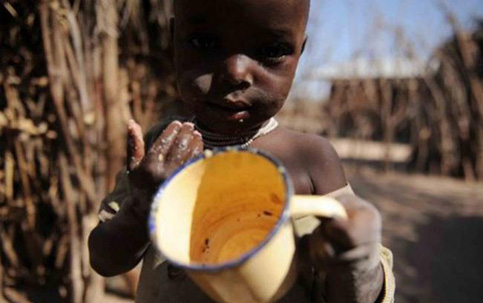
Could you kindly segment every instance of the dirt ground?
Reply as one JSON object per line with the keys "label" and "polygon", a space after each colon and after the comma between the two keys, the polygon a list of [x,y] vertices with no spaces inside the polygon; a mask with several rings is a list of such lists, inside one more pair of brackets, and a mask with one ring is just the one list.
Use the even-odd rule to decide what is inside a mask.
{"label": "dirt ground", "polygon": [[394,252],[394,269],[397,281],[396,303],[482,303],[483,297],[483,183],[468,184],[461,181],[443,178],[397,174],[364,173],[349,173],[349,179],[356,193],[377,205],[383,215],[383,243]]}

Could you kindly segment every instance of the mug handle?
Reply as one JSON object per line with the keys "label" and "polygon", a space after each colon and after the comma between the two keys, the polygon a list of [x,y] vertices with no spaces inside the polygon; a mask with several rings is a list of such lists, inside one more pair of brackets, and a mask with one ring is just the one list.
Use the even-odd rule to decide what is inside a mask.
{"label": "mug handle", "polygon": [[328,197],[324,196],[312,195],[293,195],[290,204],[290,213],[293,218],[297,219],[302,217],[311,216],[321,217],[328,218],[339,218],[346,219],[348,218],[347,213],[345,209],[340,202],[333,198]]}

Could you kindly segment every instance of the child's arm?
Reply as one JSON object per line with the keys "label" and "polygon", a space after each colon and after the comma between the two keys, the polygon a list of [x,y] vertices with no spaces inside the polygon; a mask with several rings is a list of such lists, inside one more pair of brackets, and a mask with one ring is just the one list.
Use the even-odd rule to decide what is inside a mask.
{"label": "child's arm", "polygon": [[[344,206],[348,214],[348,220],[321,220],[320,226],[309,236],[308,245],[309,257],[316,269],[326,274],[323,287],[326,301],[330,303],[348,302],[361,303],[372,303],[377,302],[383,288],[384,280],[384,274],[380,259],[380,246],[382,225],[380,215],[376,208],[371,204],[353,195],[346,195],[337,198]],[[324,195],[336,189],[341,188],[347,185],[340,160],[331,146],[326,140],[319,138],[313,138],[308,144],[308,152],[307,159],[314,189],[314,194]]]}
{"label": "child's arm", "polygon": [[[104,222],[99,224],[92,232],[89,238],[89,245],[91,265],[99,274],[106,276],[113,276],[130,270],[140,261],[150,243],[147,228],[147,220],[153,195],[161,183],[176,169],[186,161],[203,150],[201,135],[195,131],[191,123],[181,123],[177,121],[171,123],[145,152],[141,127],[132,121],[129,125],[128,132],[129,137],[128,164],[129,173],[121,174],[116,186],[117,200],[122,200],[119,211]],[[104,205],[115,201],[103,201]],[[105,199],[109,199],[116,195],[111,194]]]}

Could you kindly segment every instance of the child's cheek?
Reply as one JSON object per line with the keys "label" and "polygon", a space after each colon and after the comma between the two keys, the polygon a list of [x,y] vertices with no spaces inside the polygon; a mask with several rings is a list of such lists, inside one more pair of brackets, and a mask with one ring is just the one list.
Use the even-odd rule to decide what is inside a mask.
{"label": "child's cheek", "polygon": [[292,84],[291,78],[279,75],[271,74],[265,81],[260,83],[259,85],[262,86],[269,97],[273,102],[284,102],[288,95],[290,91]]}
{"label": "child's cheek", "polygon": [[274,94],[273,98],[280,98],[285,99],[290,91],[295,74],[294,68],[290,65],[284,64],[285,65],[274,68],[270,68],[262,67],[257,71],[257,75],[256,79],[258,83],[258,86],[262,87],[265,91]]}
{"label": "child's cheek", "polygon": [[189,71],[179,75],[178,82],[181,98],[198,98],[204,95],[208,94],[211,88],[213,80],[213,74],[201,74],[195,71]]}
{"label": "child's cheek", "polygon": [[211,74],[204,74],[206,75],[201,75],[194,79],[193,81],[193,85],[200,93],[204,95],[208,94],[211,88],[213,80],[213,75]]}

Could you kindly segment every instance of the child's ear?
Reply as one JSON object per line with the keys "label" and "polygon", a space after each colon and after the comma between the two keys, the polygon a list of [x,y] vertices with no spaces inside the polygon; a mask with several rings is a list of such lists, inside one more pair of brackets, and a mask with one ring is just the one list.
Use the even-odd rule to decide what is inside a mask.
{"label": "child's ear", "polygon": [[301,55],[302,55],[305,49],[308,38],[307,34],[304,39],[304,40],[301,50]]}

